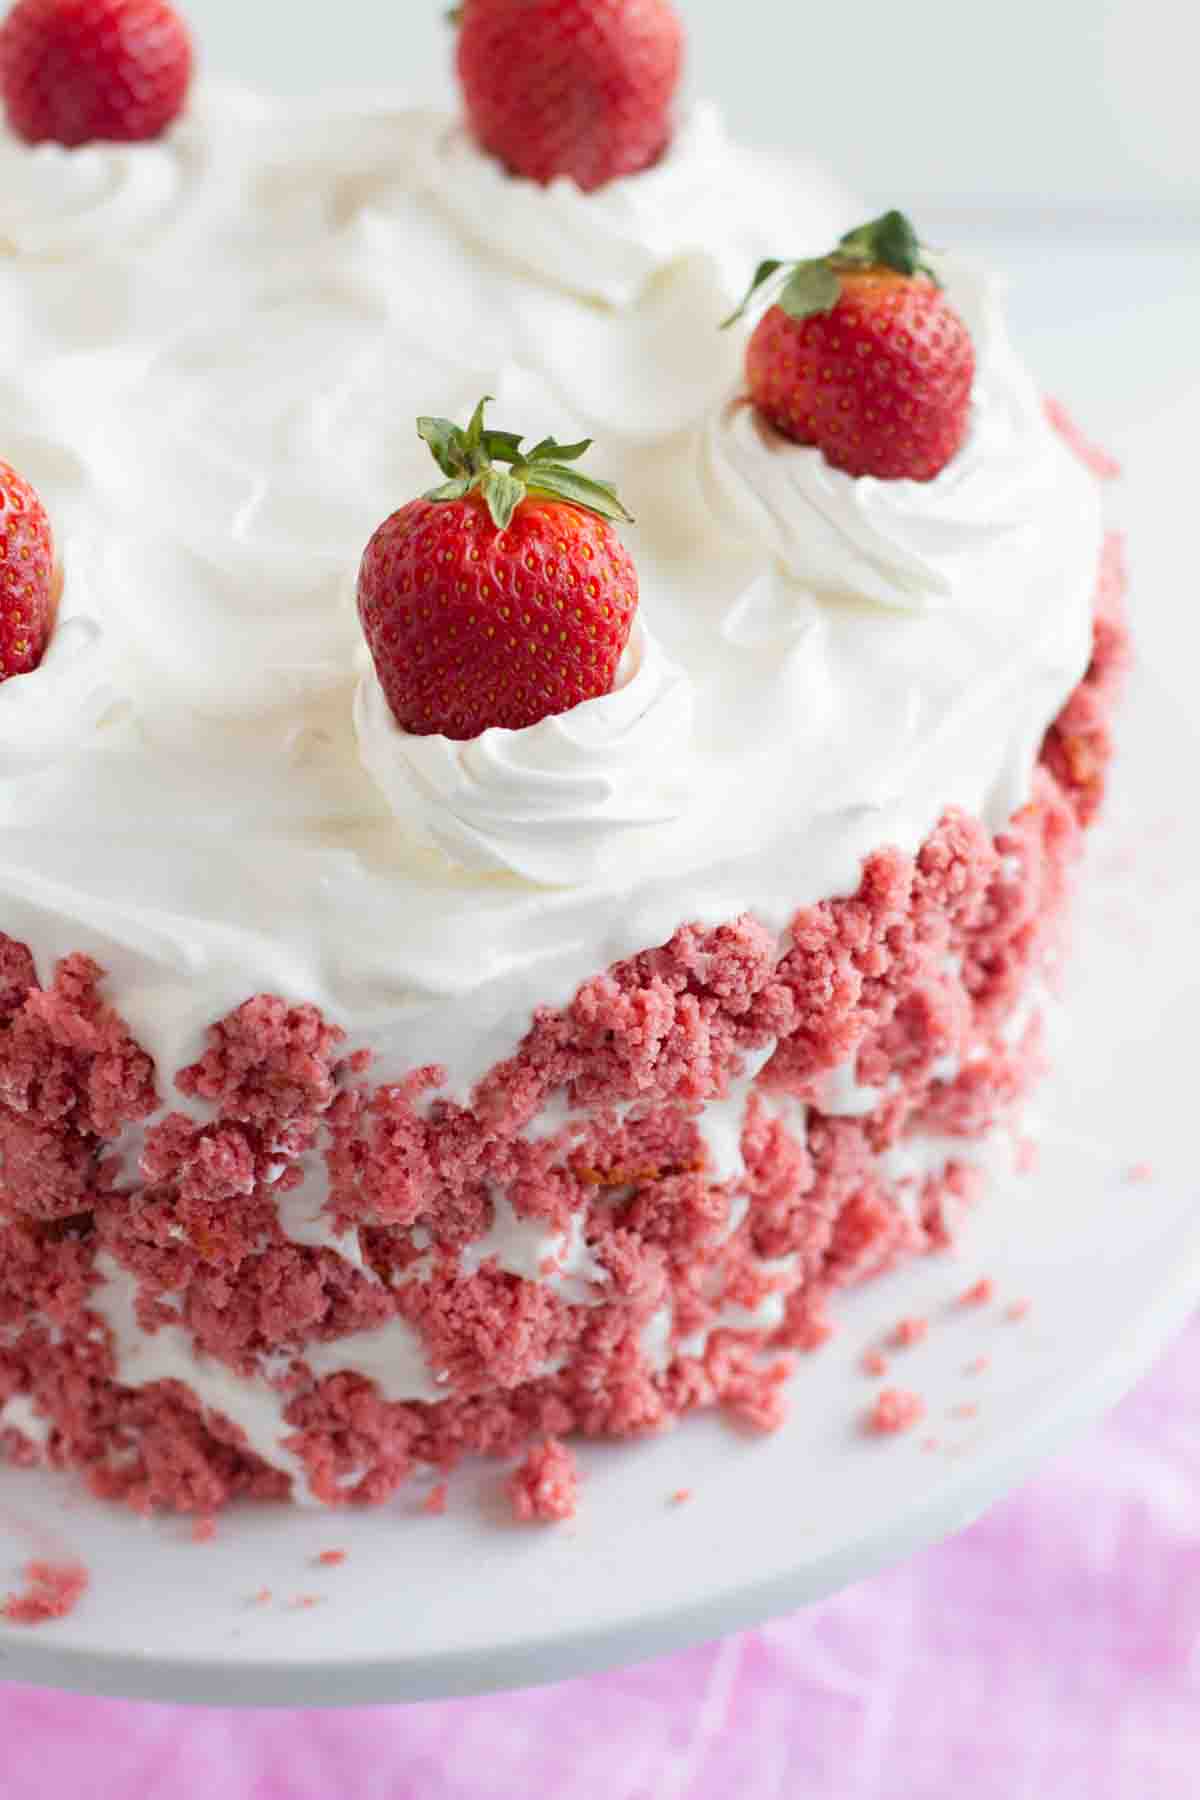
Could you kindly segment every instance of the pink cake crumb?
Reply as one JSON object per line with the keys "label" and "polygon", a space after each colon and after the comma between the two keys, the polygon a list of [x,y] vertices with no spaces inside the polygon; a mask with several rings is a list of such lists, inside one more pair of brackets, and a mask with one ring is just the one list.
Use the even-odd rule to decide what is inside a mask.
{"label": "pink cake crumb", "polygon": [[508,1489],[515,1519],[522,1522],[562,1522],[575,1516],[578,1497],[579,1476],[575,1458],[568,1448],[557,1439],[551,1438],[529,1451],[521,1465],[509,1478]]}
{"label": "pink cake crumb", "polygon": [[991,1367],[991,1359],[986,1355],[979,1355],[965,1366],[964,1373],[968,1376],[975,1377],[984,1373]]}
{"label": "pink cake crumb", "polygon": [[90,1584],[88,1571],[80,1564],[57,1565],[42,1561],[32,1561],[23,1571],[26,1587],[18,1594],[8,1596],[3,1603],[3,1615],[9,1622],[24,1625],[36,1625],[66,1617],[73,1611]]}
{"label": "pink cake crumb", "polygon": [[326,1603],[325,1597],[313,1594],[297,1594],[289,1603],[290,1610],[311,1610]]}
{"label": "pink cake crumb", "polygon": [[440,1516],[444,1514],[447,1508],[448,1486],[447,1482],[441,1482],[431,1489],[422,1504],[422,1511],[431,1516]]}
{"label": "pink cake crumb", "polygon": [[789,1340],[791,1347],[799,1351],[810,1353],[822,1348],[834,1334],[835,1327],[826,1310],[826,1297],[819,1293],[812,1295],[804,1294],[793,1309],[789,1324]]}
{"label": "pink cake crumb", "polygon": [[768,1435],[779,1429],[787,1415],[787,1401],[782,1389],[793,1366],[785,1359],[763,1368],[744,1366],[729,1380],[722,1396],[722,1406],[727,1418],[752,1431]]}
{"label": "pink cake crumb", "polygon": [[273,1596],[272,1589],[263,1587],[250,1597],[250,1604],[258,1606],[266,1605],[271,1603]]}
{"label": "pink cake crumb", "polygon": [[991,1278],[983,1277],[960,1295],[958,1304],[965,1307],[986,1305],[992,1301],[995,1295],[995,1286]]}
{"label": "pink cake crumb", "polygon": [[321,1552],[316,1559],[319,1566],[334,1567],[340,1566],[346,1562],[349,1553],[344,1549],[328,1549]]}
{"label": "pink cake crumb", "polygon": [[217,1536],[217,1523],[215,1518],[210,1515],[204,1515],[194,1519],[191,1529],[191,1538],[194,1543],[199,1544],[211,1542]]}
{"label": "pink cake crumb", "polygon": [[978,1417],[979,1411],[979,1406],[977,1402],[964,1402],[957,1405],[952,1409],[951,1416],[959,1420],[972,1420]]}
{"label": "pink cake crumb", "polygon": [[689,1488],[680,1488],[673,1493],[670,1497],[672,1505],[683,1505],[688,1503],[693,1497],[693,1491]]}
{"label": "pink cake crumb", "polygon": [[889,1366],[887,1359],[879,1350],[868,1350],[861,1359],[861,1367],[868,1376],[875,1377],[882,1377],[887,1374]]}
{"label": "pink cake crumb", "polygon": [[1154,1172],[1153,1167],[1149,1162],[1142,1161],[1134,1164],[1126,1171],[1125,1180],[1130,1183],[1137,1184],[1144,1183],[1153,1179]]}
{"label": "pink cake crumb", "polygon": [[1025,1320],[1029,1315],[1032,1309],[1032,1301],[1027,1298],[1021,1298],[1009,1304],[1006,1310],[1006,1318],[1011,1322],[1020,1322]]}
{"label": "pink cake crumb", "polygon": [[925,1416],[926,1408],[921,1396],[908,1390],[892,1388],[881,1391],[866,1417],[866,1429],[870,1435],[887,1436],[899,1434],[910,1430]]}
{"label": "pink cake crumb", "polygon": [[928,1337],[929,1323],[926,1318],[919,1316],[910,1316],[899,1321],[891,1336],[891,1343],[894,1348],[910,1348],[922,1343]]}

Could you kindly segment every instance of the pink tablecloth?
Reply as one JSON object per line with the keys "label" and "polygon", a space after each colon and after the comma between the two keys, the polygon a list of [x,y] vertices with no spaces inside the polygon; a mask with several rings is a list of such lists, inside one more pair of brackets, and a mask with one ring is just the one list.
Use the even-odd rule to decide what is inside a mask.
{"label": "pink tablecloth", "polygon": [[825,1800],[1196,1800],[1200,1790],[1200,1320],[1133,1397],[1086,1443],[960,1538],[786,1622],[652,1665],[539,1692],[477,1701],[323,1714],[209,1712],[72,1699],[30,1689],[0,1689],[0,1796],[13,1800],[449,1800]]}

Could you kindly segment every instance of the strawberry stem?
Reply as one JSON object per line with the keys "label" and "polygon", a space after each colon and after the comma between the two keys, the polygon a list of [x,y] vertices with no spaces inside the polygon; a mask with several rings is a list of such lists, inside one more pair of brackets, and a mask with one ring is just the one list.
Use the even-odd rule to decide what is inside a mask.
{"label": "strawberry stem", "polygon": [[801,319],[832,310],[842,291],[841,274],[885,267],[907,277],[922,275],[941,286],[935,270],[924,260],[924,248],[907,215],[893,209],[843,235],[834,249],[822,258],[790,261],[771,259],[761,263],[740,306],[721,325],[726,330],[744,317],[757,297],[765,299],[769,290],[778,287],[777,303],[793,318]]}
{"label": "strawberry stem", "polygon": [[479,402],[466,429],[442,418],[422,417],[417,420],[417,433],[427,445],[447,481],[425,494],[427,500],[448,503],[479,491],[498,530],[505,531],[521,502],[532,492],[554,497],[608,519],[633,523],[632,516],[622,504],[612,483],[589,477],[573,466],[591,449],[592,439],[561,446],[552,436],[523,451],[521,435],[487,428],[484,421],[490,395]]}

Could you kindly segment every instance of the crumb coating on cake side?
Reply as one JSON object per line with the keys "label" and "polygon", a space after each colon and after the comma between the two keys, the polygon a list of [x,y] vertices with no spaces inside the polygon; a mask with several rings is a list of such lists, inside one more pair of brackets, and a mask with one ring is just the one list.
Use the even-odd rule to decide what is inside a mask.
{"label": "crumb coating on cake side", "polygon": [[[337,1503],[383,1501],[415,1470],[447,1471],[466,1453],[506,1456],[568,1437],[640,1437],[711,1406],[758,1430],[780,1422],[791,1359],[828,1335],[840,1290],[949,1242],[989,1152],[1042,1063],[1040,1008],[1061,943],[1071,872],[1102,794],[1114,706],[1128,656],[1120,540],[1109,536],[1100,567],[1092,665],[1046,736],[1031,801],[995,839],[965,812],[950,810],[913,858],[884,847],[866,860],[857,892],[800,909],[781,943],[748,914],[712,930],[684,923],[670,940],[595,974],[566,1006],[541,1009],[518,1047],[477,1082],[469,1107],[439,1097],[436,1067],[378,1084],[365,1056],[319,1010],[261,993],[212,1025],[203,1057],[179,1072],[159,1071],[105,997],[104,971],[82,954],[40,971],[24,944],[0,938],[0,1440],[11,1459],[82,1471],[96,1492],[144,1510],[175,1507],[208,1517],[237,1495]],[[537,1515],[538,1469],[527,1463],[519,1491]]]}

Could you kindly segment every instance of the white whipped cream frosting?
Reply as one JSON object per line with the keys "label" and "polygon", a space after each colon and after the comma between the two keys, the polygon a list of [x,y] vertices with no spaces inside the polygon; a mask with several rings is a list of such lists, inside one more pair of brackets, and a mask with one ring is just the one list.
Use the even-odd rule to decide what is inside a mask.
{"label": "white whipped cream frosting", "polygon": [[119,690],[106,648],[105,634],[97,619],[85,610],[77,610],[76,581],[69,581],[59,604],[55,629],[40,665],[28,675],[0,682],[0,777],[11,778],[43,768],[75,753],[85,753],[99,729],[119,704]]}
{"label": "white whipped cream frosting", "polygon": [[[884,606],[912,610],[952,606],[988,611],[998,605],[997,584],[1025,568],[1030,540],[1052,530],[1062,449],[1047,420],[1040,394],[1007,340],[997,284],[964,263],[939,258],[939,271],[949,300],[969,327],[976,352],[976,373],[966,442],[944,470],[929,482],[853,477],[829,464],[818,449],[789,441],[757,413],[740,384],[710,418],[700,445],[700,476],[710,506],[733,533],[767,548],[796,583],[808,591],[867,599]],[[1061,532],[1069,540],[1073,521],[1066,517]]]}
{"label": "white whipped cream frosting", "polygon": [[414,736],[397,726],[373,669],[363,674],[356,697],[355,719],[362,758],[401,823],[461,867],[473,871],[506,870],[529,881],[554,885],[584,883],[599,877],[606,863],[630,851],[628,833],[646,833],[680,818],[687,808],[693,697],[689,676],[667,658],[644,622],[638,618],[613,691],[522,730],[493,729],[462,743],[440,735]]}
{"label": "white whipped cream frosting", "polygon": [[685,115],[668,150],[656,166],[587,194],[566,176],[544,186],[510,175],[500,163],[480,149],[463,123],[455,123],[429,141],[429,185],[457,228],[479,247],[579,296],[619,308],[633,303],[653,276],[689,256],[710,257],[733,288],[746,282],[747,257],[739,227],[751,195],[735,191],[736,161],[717,108],[700,101]]}
{"label": "white whipped cream frosting", "polygon": [[167,212],[178,193],[181,177],[180,162],[171,148],[157,144],[147,147],[109,144],[68,149],[52,142],[30,147],[6,135],[0,142],[0,254],[53,258],[76,253],[81,249],[110,250],[149,228]]}
{"label": "white whipped cream frosting", "polygon": [[176,231],[189,214],[190,198],[208,188],[221,162],[221,139],[230,126],[249,131],[269,110],[252,91],[229,85],[217,91],[200,90],[189,114],[167,136],[145,143],[102,142],[69,148],[50,141],[32,146],[6,132],[0,132],[0,262],[8,256],[22,261],[69,260],[85,254],[110,263],[150,240]]}
{"label": "white whipped cream frosting", "polygon": [[[54,519],[67,570],[63,635],[40,672],[0,692],[11,718],[67,678],[80,681],[79,734],[0,782],[0,928],[30,943],[44,978],[66,951],[87,950],[108,970],[108,995],[167,1072],[196,1057],[205,1025],[259,991],[317,1004],[376,1058],[377,1079],[440,1062],[456,1097],[518,1042],[536,1006],[564,1003],[587,976],[691,921],[712,925],[750,910],[781,933],[799,905],[855,888],[864,855],[888,842],[912,851],[954,802],[999,827],[1026,798],[1042,733],[1086,666],[1101,517],[1094,483],[1048,435],[1013,530],[979,535],[972,575],[941,607],[881,604],[856,552],[798,580],[765,527],[730,533],[722,516],[741,472],[717,418],[737,379],[742,344],[715,327],[734,295],[733,262],[825,248],[853,218],[823,177],[728,145],[714,153],[742,208],[715,209],[703,254],[674,255],[670,169],[646,177],[639,239],[658,272],[622,304],[583,299],[457,227],[429,169],[451,136],[449,121],[391,104],[290,107],[214,90],[167,142],[120,153],[186,163],[186,181],[119,246],[95,229],[109,200],[64,190],[38,217],[60,249],[0,256],[0,309],[10,353],[0,387],[7,454],[35,480]],[[353,588],[361,550],[380,521],[433,478],[412,422],[420,411],[463,417],[486,391],[498,425],[597,439],[594,467],[617,482],[640,523],[626,535],[638,567],[648,653],[620,692],[517,743],[399,748],[364,684]],[[981,444],[1026,377],[1005,357],[977,395]],[[698,445],[717,435],[725,460],[698,481]],[[922,526],[917,550],[944,565]],[[597,218],[605,196],[574,197]]]}

